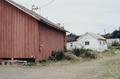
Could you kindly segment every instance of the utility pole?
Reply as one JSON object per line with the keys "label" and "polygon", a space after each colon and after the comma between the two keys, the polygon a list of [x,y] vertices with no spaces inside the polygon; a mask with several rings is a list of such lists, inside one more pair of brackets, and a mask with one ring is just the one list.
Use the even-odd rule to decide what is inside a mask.
{"label": "utility pole", "polygon": [[104,29],[104,33],[107,34],[106,31],[106,29]]}

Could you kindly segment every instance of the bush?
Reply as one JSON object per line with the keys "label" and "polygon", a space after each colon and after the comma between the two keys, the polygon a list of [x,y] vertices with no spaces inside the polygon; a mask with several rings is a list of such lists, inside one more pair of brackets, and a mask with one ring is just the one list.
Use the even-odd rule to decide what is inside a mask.
{"label": "bush", "polygon": [[50,60],[57,61],[65,59],[64,58],[64,53],[61,51],[53,51],[50,57],[49,58]]}
{"label": "bush", "polygon": [[120,49],[120,46],[119,46],[117,47],[116,48],[116,49]]}
{"label": "bush", "polygon": [[116,42],[112,43],[112,46],[120,46],[120,43]]}
{"label": "bush", "polygon": [[82,48],[81,49],[77,48],[73,49],[73,51],[74,55],[78,56],[82,56],[80,55],[83,54],[86,50]]}
{"label": "bush", "polygon": [[90,49],[86,49],[82,48],[81,49],[77,48],[78,49],[74,49],[73,52],[76,56],[78,56],[88,58],[97,58],[96,52]]}
{"label": "bush", "polygon": [[91,58],[93,59],[97,58],[97,55],[95,51],[89,49],[85,49],[87,50],[80,56],[87,58]]}
{"label": "bush", "polygon": [[120,43],[119,42],[116,42],[112,43],[111,47],[113,48],[111,49],[120,49]]}

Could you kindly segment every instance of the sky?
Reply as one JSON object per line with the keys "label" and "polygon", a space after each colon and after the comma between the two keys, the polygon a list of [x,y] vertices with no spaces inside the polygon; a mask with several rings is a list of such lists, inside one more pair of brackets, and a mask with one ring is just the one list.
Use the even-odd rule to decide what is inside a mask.
{"label": "sky", "polygon": [[42,6],[50,2],[52,0],[13,0],[20,4],[30,9],[33,4],[37,6],[41,7],[41,15],[55,23],[61,23],[61,25],[65,27],[65,29],[69,31],[78,35],[83,34],[87,32],[97,33],[104,34],[110,32],[111,32],[116,29],[120,26],[120,0],[54,0],[54,2],[48,5],[43,7]]}

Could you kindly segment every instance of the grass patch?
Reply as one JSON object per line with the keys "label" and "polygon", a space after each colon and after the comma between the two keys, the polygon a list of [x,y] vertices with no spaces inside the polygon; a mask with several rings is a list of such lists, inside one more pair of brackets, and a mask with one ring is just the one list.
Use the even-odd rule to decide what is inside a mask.
{"label": "grass patch", "polygon": [[[62,66],[60,65],[66,65],[78,63],[81,63],[92,60],[93,59],[98,58],[109,57],[120,54],[120,50],[115,49],[111,49],[101,52],[91,51],[87,50],[87,54],[86,52],[81,54],[80,56],[73,55],[75,54],[71,52],[65,52],[64,55],[61,55],[65,57],[62,57],[62,59],[58,61],[52,60],[48,59],[50,60],[45,60],[41,62],[39,62],[41,63],[37,65],[40,66],[54,66],[55,65],[60,66],[58,65]],[[32,63],[33,64],[29,63],[31,64],[25,65],[29,67],[32,66],[30,67],[35,66],[36,66],[36,64]]]}
{"label": "grass patch", "polygon": [[120,58],[118,59],[110,60],[102,63],[103,66],[105,66],[106,72],[104,72],[101,76],[105,78],[103,79],[120,79]]}
{"label": "grass patch", "polygon": [[39,67],[50,66],[57,66],[68,65],[73,64],[86,62],[91,60],[91,58],[86,58],[78,57],[72,53],[68,52],[65,52],[64,54],[65,58],[64,59],[59,61],[47,60],[42,61],[37,65],[33,64],[29,64],[25,66],[32,67],[33,67],[36,66],[34,67],[39,66],[37,67],[41,66]]}
{"label": "grass patch", "polygon": [[82,58],[78,57],[72,53],[71,52],[67,52],[63,55],[65,56],[65,60],[76,62],[74,61],[80,61],[80,59]]}
{"label": "grass patch", "polygon": [[116,55],[120,53],[120,50],[113,49],[110,49],[106,50],[102,52],[98,52],[97,56],[100,58],[103,57],[110,57]]}

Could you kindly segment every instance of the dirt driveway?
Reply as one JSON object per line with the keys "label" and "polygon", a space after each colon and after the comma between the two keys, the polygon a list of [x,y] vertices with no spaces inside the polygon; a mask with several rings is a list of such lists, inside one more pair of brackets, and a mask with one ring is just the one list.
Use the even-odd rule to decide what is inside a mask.
{"label": "dirt driveway", "polygon": [[[112,74],[107,74],[110,69],[111,67],[112,69],[112,67],[108,65],[106,66],[104,63],[106,62],[113,61],[113,62],[117,60],[118,62],[119,60],[119,64],[120,64],[120,57],[120,56],[112,56],[114,57],[105,58],[97,60],[93,60],[88,62],[73,64],[60,66],[56,66],[42,67],[23,67],[25,68],[21,67],[0,67],[0,79],[120,79],[120,72],[116,72]],[[119,66],[117,70],[119,70],[120,69],[120,65]],[[111,70],[110,73],[112,72]]]}

